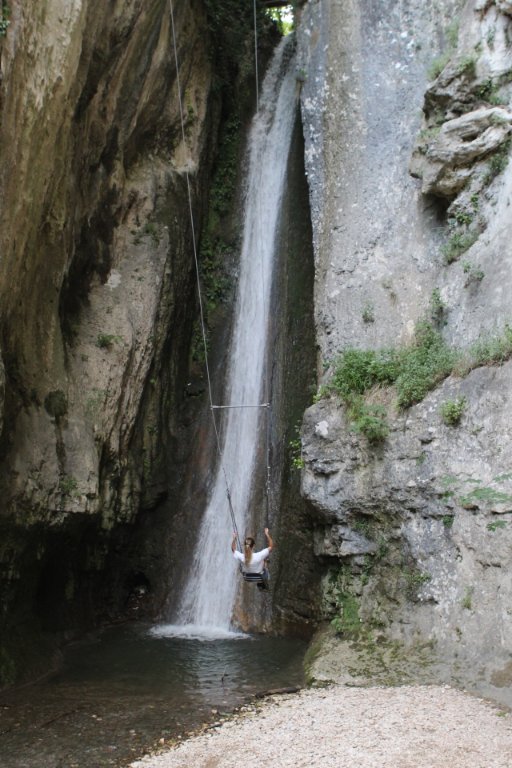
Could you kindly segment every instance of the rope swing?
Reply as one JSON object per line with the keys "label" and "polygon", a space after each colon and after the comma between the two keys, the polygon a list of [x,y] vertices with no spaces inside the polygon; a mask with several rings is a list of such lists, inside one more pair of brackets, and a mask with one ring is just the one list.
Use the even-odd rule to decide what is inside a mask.
{"label": "rope swing", "polygon": [[[213,405],[211,376],[208,358],[208,350],[204,306],[201,287],[200,273],[193,211],[191,185],[188,170],[184,170],[186,182],[189,214],[192,237],[192,242],[199,309],[200,324],[205,364],[209,405],[214,431],[218,457],[224,481],[233,531],[236,536],[237,546],[242,552],[242,543],[237,526],[228,477],[224,464],[219,431],[215,416],[215,410],[235,408],[265,408],[270,414],[270,402],[268,402],[268,382],[266,382],[265,402],[261,404],[245,405]],[[169,0],[172,37],[175,65],[182,139],[184,147],[186,146],[185,120],[181,90],[180,74],[173,4],[173,0]],[[257,25],[256,0],[253,0],[255,53],[256,87],[256,107],[259,111],[258,65],[257,46]],[[269,417],[267,423],[267,477],[266,481],[267,519],[269,514],[270,468],[268,460],[269,450]]]}

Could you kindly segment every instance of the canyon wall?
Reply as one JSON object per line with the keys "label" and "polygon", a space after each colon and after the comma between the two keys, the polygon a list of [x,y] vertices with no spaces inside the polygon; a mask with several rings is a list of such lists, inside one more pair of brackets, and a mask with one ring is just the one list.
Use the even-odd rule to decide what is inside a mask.
{"label": "canyon wall", "polygon": [[[427,666],[445,658],[453,674],[455,658],[461,680],[480,680],[482,688],[496,697],[510,683],[512,499],[509,417],[512,395],[512,343],[509,299],[512,169],[507,163],[510,152],[512,56],[510,4],[487,2],[329,2],[310,0],[301,13],[299,40],[306,166],[312,211],[315,258],[315,318],[320,389],[314,404],[305,413],[302,435],[302,491],[315,526],[315,552],[324,569],[323,615],[333,623],[314,649],[311,678],[355,680],[395,659],[417,658]],[[366,358],[358,353],[342,357],[345,350],[367,350]],[[405,679],[405,662],[395,679]],[[359,638],[358,652],[350,642]]]}
{"label": "canyon wall", "polygon": [[[190,352],[197,316],[196,280],[187,183],[190,188],[197,243],[207,208],[209,189],[226,121],[251,109],[252,13],[243,14],[236,26],[226,23],[241,4],[173,0],[183,126],[181,122],[170,0],[98,3],[82,0],[22,3],[12,0],[6,34],[1,36],[0,215],[0,415],[1,432],[0,587],[3,614],[0,665],[4,683],[18,679],[40,653],[44,669],[54,646],[51,633],[65,637],[96,622],[127,614],[127,603],[151,592],[147,609],[154,612],[165,599],[168,521],[177,510],[197,399],[205,384]],[[226,197],[231,193],[226,182],[219,190]]]}

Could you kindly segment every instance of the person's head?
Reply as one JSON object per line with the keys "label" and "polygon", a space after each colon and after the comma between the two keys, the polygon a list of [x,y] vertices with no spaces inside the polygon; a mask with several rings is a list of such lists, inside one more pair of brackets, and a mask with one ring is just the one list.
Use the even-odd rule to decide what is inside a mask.
{"label": "person's head", "polygon": [[254,538],[250,537],[246,537],[244,540],[244,553],[245,565],[249,565],[252,557],[253,547],[254,549],[255,542]]}

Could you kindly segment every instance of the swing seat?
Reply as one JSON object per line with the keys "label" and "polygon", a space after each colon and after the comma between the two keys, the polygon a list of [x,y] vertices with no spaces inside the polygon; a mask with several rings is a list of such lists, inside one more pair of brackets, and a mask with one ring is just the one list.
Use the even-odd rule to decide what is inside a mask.
{"label": "swing seat", "polygon": [[242,572],[243,577],[244,581],[254,583],[262,582],[265,581],[264,575],[261,573],[252,573]]}
{"label": "swing seat", "polygon": [[261,590],[267,589],[269,576],[267,569],[262,572],[258,573],[254,573],[241,571],[244,581],[251,583],[255,583],[257,587]]}

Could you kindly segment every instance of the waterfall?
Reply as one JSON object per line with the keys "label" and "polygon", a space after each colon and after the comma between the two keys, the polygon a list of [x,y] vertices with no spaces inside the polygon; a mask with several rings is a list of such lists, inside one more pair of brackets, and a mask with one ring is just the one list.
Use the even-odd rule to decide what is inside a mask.
{"label": "waterfall", "polygon": [[[278,46],[263,84],[259,110],[253,121],[249,142],[249,164],[237,298],[223,405],[256,405],[266,396],[265,375],[269,313],[276,235],[292,131],[296,113],[296,83],[294,69],[289,53],[292,41],[285,37]],[[229,550],[232,530],[223,467],[228,480],[237,523],[241,536],[250,522],[249,511],[262,408],[230,408],[221,411],[223,422],[222,466],[218,461],[212,490],[202,522],[188,580],[177,613],[175,631],[181,626],[184,634],[195,634],[213,637],[229,633],[239,577],[236,563]]]}

